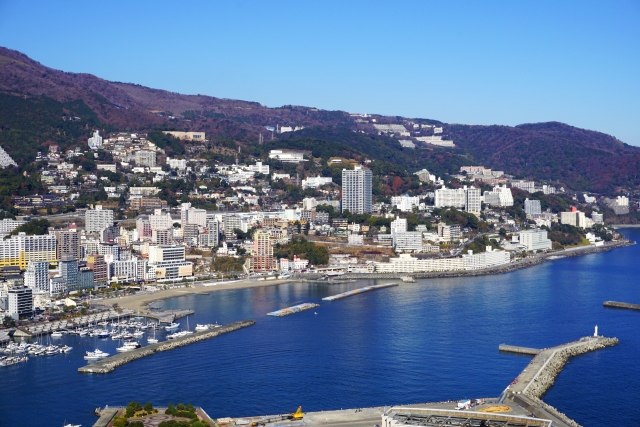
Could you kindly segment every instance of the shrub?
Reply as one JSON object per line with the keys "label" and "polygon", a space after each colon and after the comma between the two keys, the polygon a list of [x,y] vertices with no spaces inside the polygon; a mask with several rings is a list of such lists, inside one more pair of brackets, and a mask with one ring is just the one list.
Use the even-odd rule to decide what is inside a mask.
{"label": "shrub", "polygon": [[194,412],[196,412],[196,408],[191,404],[189,404],[191,403],[187,404],[185,409],[190,412],[196,413]]}
{"label": "shrub", "polygon": [[182,411],[186,409],[185,408],[184,404],[180,403],[179,403],[176,408],[178,411]]}
{"label": "shrub", "polygon": [[170,403],[167,408],[165,412],[165,414],[169,415],[173,415],[176,413],[176,409],[174,405],[171,403]]}
{"label": "shrub", "polygon": [[150,413],[153,409],[151,402],[147,402],[144,406],[144,409],[145,411]]}
{"label": "shrub", "polygon": [[125,417],[123,416],[119,417],[116,417],[114,421],[113,422],[113,427],[126,427],[127,425],[127,421]]}

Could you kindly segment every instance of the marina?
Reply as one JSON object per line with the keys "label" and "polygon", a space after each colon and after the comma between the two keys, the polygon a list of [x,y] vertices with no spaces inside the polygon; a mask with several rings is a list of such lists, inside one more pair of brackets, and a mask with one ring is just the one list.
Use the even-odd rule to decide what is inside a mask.
{"label": "marina", "polygon": [[152,355],[159,352],[164,352],[201,341],[216,337],[220,335],[251,326],[256,323],[251,320],[245,320],[227,324],[215,329],[191,334],[175,338],[170,341],[166,341],[139,348],[134,348],[130,350],[101,360],[78,369],[78,372],[85,373],[94,373],[105,374],[113,371],[118,367],[138,359]]}
{"label": "marina", "polygon": [[331,296],[326,297],[321,300],[329,302],[340,299],[375,290],[380,289],[397,286],[399,285],[396,283],[390,283],[386,284],[368,286],[352,290]]}
{"label": "marina", "polygon": [[319,306],[319,304],[311,303],[303,303],[294,306],[282,309],[267,313],[268,317],[269,316],[281,317],[297,313],[314,308]]}

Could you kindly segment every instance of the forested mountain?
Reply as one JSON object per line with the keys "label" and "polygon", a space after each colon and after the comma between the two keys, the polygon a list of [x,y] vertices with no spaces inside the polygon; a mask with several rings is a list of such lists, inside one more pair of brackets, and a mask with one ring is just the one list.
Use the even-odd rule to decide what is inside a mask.
{"label": "forested mountain", "polygon": [[[339,143],[375,160],[384,161],[392,171],[395,164],[409,174],[425,167],[439,176],[456,172],[461,165],[480,164],[525,178],[558,182],[577,190],[608,192],[618,187],[635,188],[640,186],[640,149],[622,143],[611,136],[558,123],[523,124],[515,127],[503,126],[474,126],[443,124],[446,137],[453,138],[456,149],[426,148],[414,150],[400,147],[397,138],[378,135],[371,123],[364,124],[344,111],[328,111],[302,106],[265,107],[255,102],[224,99],[201,95],[184,95],[134,84],[107,81],[89,74],[70,73],[48,68],[19,52],[0,47],[0,145],[22,165],[52,142],[66,148],[85,143],[92,130],[125,131],[189,130],[206,132],[212,143],[232,141],[249,149],[256,146],[260,132],[269,146],[289,147],[312,146],[326,154],[322,147],[333,147],[331,143]],[[374,116],[378,123],[402,124],[409,121],[422,123],[441,124],[435,120]],[[275,141],[271,142],[271,132],[264,127],[277,126],[304,126],[305,130],[275,135]]]}

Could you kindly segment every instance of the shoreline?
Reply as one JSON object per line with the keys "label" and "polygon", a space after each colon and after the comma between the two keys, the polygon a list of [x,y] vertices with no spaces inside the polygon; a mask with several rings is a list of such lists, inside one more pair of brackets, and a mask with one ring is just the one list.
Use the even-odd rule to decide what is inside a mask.
{"label": "shoreline", "polygon": [[[121,308],[149,313],[151,304],[158,301],[194,294],[204,294],[217,291],[273,286],[293,282],[316,282],[321,275],[315,274],[304,274],[285,279],[266,280],[260,281],[242,280],[222,282],[194,282],[191,286],[174,288],[155,292],[102,300],[95,304],[109,306],[116,304]],[[501,274],[537,265],[560,258],[571,257],[603,252],[635,244],[633,241],[620,241],[608,245],[598,246],[586,246],[566,249],[561,251],[544,254],[538,257],[514,262],[507,264],[480,270],[469,270],[438,272],[426,272],[409,274],[417,279],[427,279],[475,276]],[[371,279],[398,279],[408,273],[347,273],[339,277],[346,279],[364,280]],[[331,282],[325,281],[323,283],[331,284]]]}

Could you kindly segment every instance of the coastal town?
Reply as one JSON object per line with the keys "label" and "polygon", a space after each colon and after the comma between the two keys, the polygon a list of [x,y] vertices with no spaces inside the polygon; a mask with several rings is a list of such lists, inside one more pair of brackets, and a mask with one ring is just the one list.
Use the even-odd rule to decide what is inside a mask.
{"label": "coastal town", "polygon": [[[312,150],[272,149],[261,155],[244,155],[239,161],[240,148],[214,151],[205,133],[168,131],[147,134],[113,133],[103,136],[95,129],[84,145],[63,152],[53,143],[33,160],[39,177],[48,190],[44,195],[13,196],[14,212],[5,212],[0,224],[0,305],[5,325],[87,311],[91,300],[124,292],[149,294],[177,286],[192,286],[200,282],[231,279],[255,282],[283,279],[335,280],[350,274],[360,277],[402,277],[407,280],[419,274],[455,272],[462,274],[500,268],[564,250],[605,247],[625,238],[605,223],[605,213],[628,214],[630,201],[625,195],[610,196],[574,192],[563,186],[514,178],[506,172],[478,166],[461,166],[457,174],[439,178],[425,168],[403,177],[391,171],[381,177],[379,161],[368,157],[316,156]],[[407,148],[406,138],[425,133],[424,128],[408,122],[405,126],[376,124],[376,130],[404,138],[398,143]],[[432,134],[425,143],[441,140],[442,129],[426,125],[426,133]],[[283,126],[270,129],[280,135],[303,128]],[[16,164],[3,149],[0,158],[3,167]]]}

